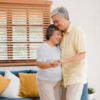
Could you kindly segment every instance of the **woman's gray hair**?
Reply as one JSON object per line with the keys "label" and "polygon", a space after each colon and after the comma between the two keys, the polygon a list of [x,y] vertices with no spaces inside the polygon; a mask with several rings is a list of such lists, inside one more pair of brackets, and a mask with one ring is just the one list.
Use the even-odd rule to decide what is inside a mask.
{"label": "woman's gray hair", "polygon": [[46,31],[46,39],[49,40],[52,35],[54,32],[54,31],[59,30],[56,26],[53,25],[55,24],[51,24],[51,26],[50,24]]}
{"label": "woman's gray hair", "polygon": [[55,9],[51,12],[51,17],[55,15],[56,14],[60,15],[58,16],[60,17],[64,17],[64,14],[67,18],[68,21],[69,19],[69,14],[66,8],[62,7],[59,7]]}

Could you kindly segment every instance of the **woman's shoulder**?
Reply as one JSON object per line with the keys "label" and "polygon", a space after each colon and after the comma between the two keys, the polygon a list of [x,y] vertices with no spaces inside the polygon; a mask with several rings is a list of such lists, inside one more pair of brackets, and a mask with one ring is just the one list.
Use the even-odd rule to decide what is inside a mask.
{"label": "woman's shoulder", "polygon": [[40,45],[40,49],[41,48],[47,47],[47,44],[44,42],[43,41]]}
{"label": "woman's shoulder", "polygon": [[44,50],[43,51],[47,49],[47,45],[43,42],[44,43],[41,43],[38,49],[38,51]]}

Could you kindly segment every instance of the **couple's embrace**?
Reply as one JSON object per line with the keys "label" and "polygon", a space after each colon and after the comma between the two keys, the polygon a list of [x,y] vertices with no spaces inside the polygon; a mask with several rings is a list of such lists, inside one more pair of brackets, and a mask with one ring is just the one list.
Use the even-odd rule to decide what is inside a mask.
{"label": "couple's embrace", "polygon": [[[64,8],[64,7],[60,7],[55,9],[51,12],[51,17],[54,24],[52,24],[47,28],[46,33],[46,41],[43,42],[40,46],[37,52],[37,67],[39,67],[39,69],[37,75],[37,84],[40,97],[41,100],[80,100],[81,97],[84,84],[87,82],[87,68],[86,49],[86,37],[84,31],[79,27],[74,25],[70,22],[69,21],[69,17],[67,9]],[[62,84],[62,88],[61,86]]]}

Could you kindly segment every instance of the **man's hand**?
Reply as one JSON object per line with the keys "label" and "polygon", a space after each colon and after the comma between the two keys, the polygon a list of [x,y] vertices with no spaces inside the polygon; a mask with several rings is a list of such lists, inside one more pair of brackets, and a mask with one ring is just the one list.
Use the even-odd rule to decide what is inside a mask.
{"label": "man's hand", "polygon": [[60,63],[63,64],[67,63],[67,60],[59,60]]}

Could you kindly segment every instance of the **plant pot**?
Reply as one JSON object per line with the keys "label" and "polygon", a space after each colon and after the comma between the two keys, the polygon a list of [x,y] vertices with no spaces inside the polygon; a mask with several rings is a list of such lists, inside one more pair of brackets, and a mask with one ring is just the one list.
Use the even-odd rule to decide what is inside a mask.
{"label": "plant pot", "polygon": [[92,100],[93,99],[93,95],[95,94],[88,94],[88,100]]}

